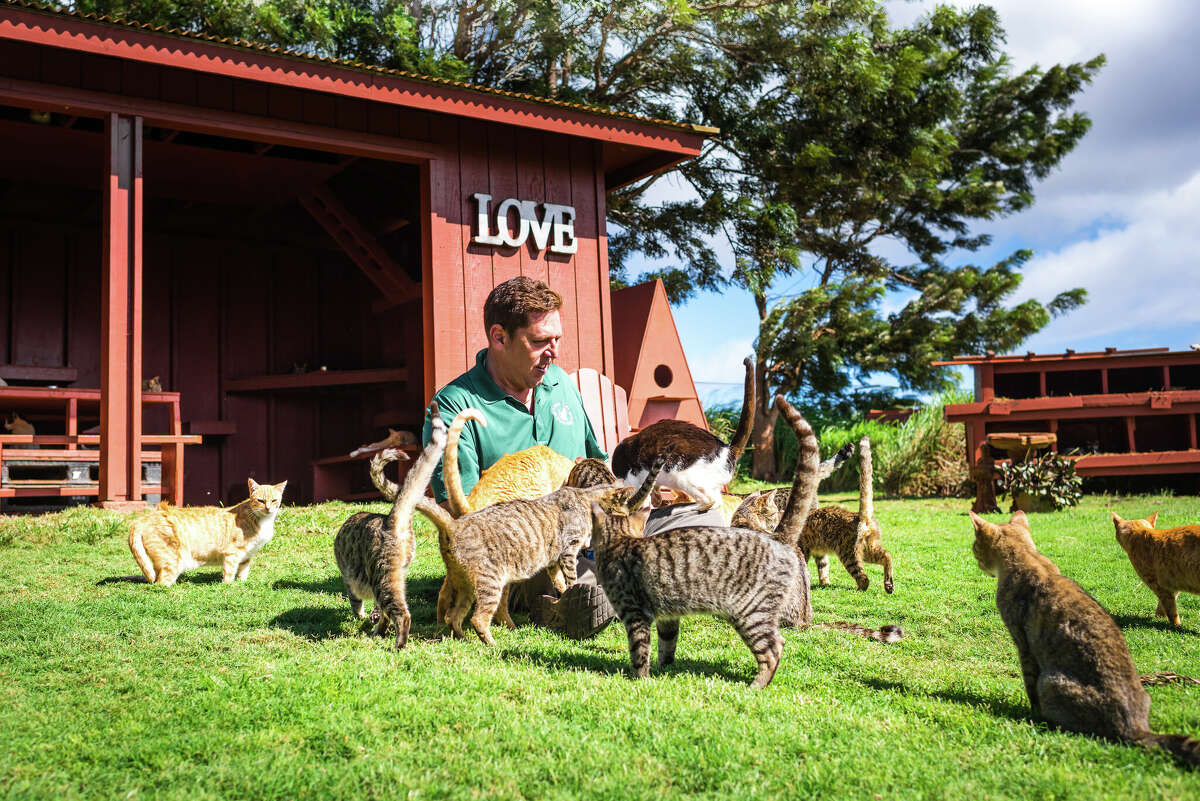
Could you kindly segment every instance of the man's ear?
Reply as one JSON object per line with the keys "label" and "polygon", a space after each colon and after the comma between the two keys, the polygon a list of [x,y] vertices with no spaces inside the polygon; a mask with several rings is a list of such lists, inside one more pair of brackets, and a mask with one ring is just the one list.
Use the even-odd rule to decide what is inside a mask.
{"label": "man's ear", "polygon": [[498,323],[494,323],[488,330],[488,336],[489,342],[494,342],[498,345],[502,346],[506,345],[508,338],[507,333],[502,325]]}

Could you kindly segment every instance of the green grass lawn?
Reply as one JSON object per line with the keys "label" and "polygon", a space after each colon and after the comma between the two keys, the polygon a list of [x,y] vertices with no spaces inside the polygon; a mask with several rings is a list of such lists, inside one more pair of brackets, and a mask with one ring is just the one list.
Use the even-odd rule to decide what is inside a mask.
{"label": "green grass lawn", "polygon": [[[1165,756],[1048,729],[1030,720],[1013,646],[994,606],[994,581],[974,565],[966,500],[878,501],[885,543],[896,563],[896,593],[884,595],[879,567],[867,566],[873,586],[862,593],[835,561],[832,587],[814,589],[815,619],[902,624],[906,639],[885,645],[829,630],[790,631],[775,681],[762,692],[748,689],[755,662],[728,625],[703,617],[684,620],[676,665],[641,682],[630,682],[624,630],[612,625],[593,641],[573,642],[532,626],[493,629],[498,647],[448,639],[431,621],[443,569],[430,527],[422,527],[408,585],[415,625],[406,651],[361,634],[349,611],[331,549],[337,526],[358,506],[336,503],[283,510],[274,540],[257,559],[247,582],[222,586],[216,566],[187,574],[171,589],[122,579],[138,572],[125,542],[126,519],[86,508],[45,517],[0,519],[0,798],[373,799],[414,798],[832,798],[895,799],[928,798],[1200,799],[1200,775],[1181,770]],[[1181,631],[1151,617],[1156,603],[1114,540],[1109,510],[1137,518],[1159,509],[1161,526],[1200,521],[1200,498],[1090,498],[1074,511],[1031,516],[1035,542],[1117,618],[1141,672],[1170,671],[1200,677],[1200,597],[1180,597]],[[1154,729],[1200,736],[1200,686],[1150,687]]]}

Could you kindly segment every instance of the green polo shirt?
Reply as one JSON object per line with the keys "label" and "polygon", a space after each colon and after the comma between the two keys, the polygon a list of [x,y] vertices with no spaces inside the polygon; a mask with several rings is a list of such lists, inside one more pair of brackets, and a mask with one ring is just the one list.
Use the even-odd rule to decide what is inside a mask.
{"label": "green polo shirt", "polygon": [[[521,402],[504,392],[494,381],[485,367],[487,349],[478,352],[475,366],[440,390],[435,396],[442,417],[448,425],[458,412],[469,406],[481,411],[487,422],[486,428],[471,420],[463,429],[457,451],[463,491],[468,495],[479,479],[481,472],[505,455],[543,444],[572,459],[582,456],[607,459],[599,445],[577,389],[566,373],[556,365],[551,365],[541,383],[535,388],[532,414]],[[443,501],[446,497],[440,462],[432,479],[436,500]],[[428,444],[432,425],[426,415],[421,441]]]}

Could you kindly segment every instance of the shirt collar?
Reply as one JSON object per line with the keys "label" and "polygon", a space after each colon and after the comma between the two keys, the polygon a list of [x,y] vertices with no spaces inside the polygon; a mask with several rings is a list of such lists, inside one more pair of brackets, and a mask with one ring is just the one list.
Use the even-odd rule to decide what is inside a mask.
{"label": "shirt collar", "polygon": [[[477,353],[475,366],[471,369],[472,379],[477,393],[484,402],[490,404],[500,402],[511,397],[499,387],[491,376],[486,367],[487,349],[485,348]],[[561,380],[563,373],[557,366],[552,364],[539,386],[549,389],[557,387]],[[520,403],[515,398],[514,402]]]}

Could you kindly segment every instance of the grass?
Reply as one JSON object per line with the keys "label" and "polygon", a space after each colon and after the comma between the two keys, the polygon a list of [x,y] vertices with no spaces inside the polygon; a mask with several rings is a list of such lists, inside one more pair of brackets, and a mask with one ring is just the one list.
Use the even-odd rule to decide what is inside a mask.
{"label": "grass", "polygon": [[[902,624],[907,639],[887,646],[829,630],[789,631],[780,670],[766,691],[752,691],[753,659],[728,625],[709,619],[684,620],[677,664],[638,683],[627,679],[628,656],[623,630],[612,625],[595,640],[578,643],[532,627],[494,631],[498,647],[448,639],[431,621],[442,567],[430,529],[423,526],[409,580],[415,627],[407,650],[361,635],[344,599],[330,544],[339,523],[358,506],[336,503],[286,509],[246,583],[221,585],[216,567],[193,571],[171,589],[123,580],[137,570],[124,542],[125,520],[109,513],[83,509],[46,517],[0,519],[0,702],[0,798],[372,799],[377,798],[817,798],[1200,798],[1200,779],[1158,754],[1047,729],[1029,719],[1012,643],[994,608],[994,582],[973,565],[965,500],[877,501],[886,544],[896,561],[896,593],[884,595],[878,566],[868,566],[872,587],[860,594],[839,564],[832,567],[833,586],[814,590],[815,619]],[[1121,624],[1140,671],[1200,675],[1200,597],[1181,596],[1181,631],[1151,617],[1155,603],[1114,541],[1108,511],[1135,518],[1158,508],[1161,526],[1200,520],[1200,498],[1088,498],[1079,509],[1031,517],[1040,548],[1105,605]],[[1150,687],[1154,729],[1200,735],[1200,687]]]}

